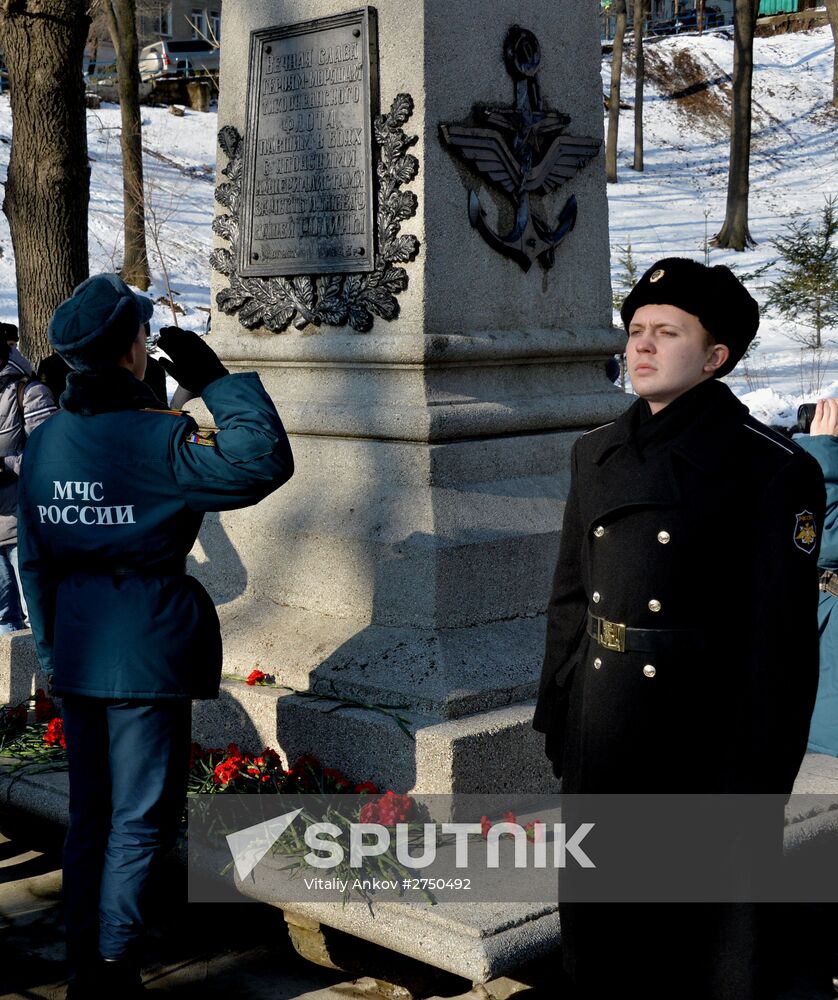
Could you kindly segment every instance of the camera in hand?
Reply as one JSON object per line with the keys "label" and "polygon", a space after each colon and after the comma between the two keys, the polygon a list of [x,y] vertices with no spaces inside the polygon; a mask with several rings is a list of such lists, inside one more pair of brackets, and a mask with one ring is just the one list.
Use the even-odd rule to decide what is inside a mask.
{"label": "camera in hand", "polygon": [[805,403],[798,406],[797,422],[791,430],[791,434],[798,433],[810,433],[811,426],[816,410],[816,403]]}

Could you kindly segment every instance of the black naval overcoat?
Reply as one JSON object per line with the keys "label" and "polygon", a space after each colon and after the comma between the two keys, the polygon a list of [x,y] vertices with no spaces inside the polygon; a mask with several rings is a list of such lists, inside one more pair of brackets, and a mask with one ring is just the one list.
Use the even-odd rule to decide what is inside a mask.
{"label": "black naval overcoat", "polygon": [[[548,613],[546,650],[534,726],[546,734],[546,749],[566,793],[789,793],[804,754],[818,680],[818,556],[826,497],[819,465],[792,442],[754,419],[723,382],[707,381],[685,393],[656,414],[640,399],[615,422],[580,436],[572,451],[571,481]],[[597,982],[598,973],[622,957],[646,971],[648,996],[655,995],[655,971],[661,973],[660,995],[747,999],[761,996],[754,923],[741,906],[699,910],[685,906],[560,904],[565,965],[580,985]],[[697,992],[663,979],[681,966]],[[610,623],[626,625],[625,652],[606,647],[620,643]],[[714,960],[722,938],[728,942],[724,970]]]}

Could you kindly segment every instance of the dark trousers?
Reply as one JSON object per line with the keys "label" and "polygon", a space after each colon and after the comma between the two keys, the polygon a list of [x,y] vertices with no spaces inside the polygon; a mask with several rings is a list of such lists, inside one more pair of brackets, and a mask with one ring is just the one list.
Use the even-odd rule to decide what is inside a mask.
{"label": "dark trousers", "polygon": [[69,695],[63,699],[63,715],[69,762],[70,823],[64,847],[63,890],[69,959],[76,967],[94,958],[97,952],[104,958],[117,959],[130,957],[142,933],[144,900],[158,861],[174,842],[184,806],[190,742],[191,702],[185,698],[145,701],[101,699]]}

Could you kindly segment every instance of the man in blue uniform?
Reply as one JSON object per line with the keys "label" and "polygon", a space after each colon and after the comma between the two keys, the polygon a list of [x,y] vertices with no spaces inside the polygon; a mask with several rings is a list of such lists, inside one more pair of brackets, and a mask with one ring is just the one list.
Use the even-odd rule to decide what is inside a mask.
{"label": "man in blue uniform", "polygon": [[218,697],[222,657],[219,622],[211,598],[195,579],[185,575],[185,562],[207,511],[231,510],[255,504],[290,478],[294,467],[289,442],[275,408],[255,373],[229,374],[212,350],[194,333],[167,327],[158,341],[171,360],[166,368],[184,388],[202,396],[218,427],[202,431],[186,413],[164,410],[143,380],[146,363],[146,323],[154,309],[149,298],[136,295],[114,274],[99,274],[85,281],[56,310],[48,328],[50,343],[73,368],[57,414],[32,434],[25,453],[20,484],[20,568],[40,661],[62,699],[70,782],[70,822],[64,856],[64,895],[69,957],[76,973],[67,996],[132,994],[141,991],[137,950],[143,924],[143,903],[155,864],[174,839],[183,807],[190,741],[190,699]]}

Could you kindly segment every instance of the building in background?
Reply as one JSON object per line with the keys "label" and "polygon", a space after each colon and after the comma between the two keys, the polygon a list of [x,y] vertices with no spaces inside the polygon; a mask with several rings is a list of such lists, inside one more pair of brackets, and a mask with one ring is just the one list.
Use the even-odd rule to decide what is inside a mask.
{"label": "building in background", "polygon": [[[697,4],[692,0],[652,0],[651,7],[652,21],[667,20],[694,14]],[[705,7],[709,13],[710,8],[715,8],[720,11],[725,23],[732,23],[734,0],[707,0]]]}
{"label": "building in background", "polygon": [[[139,48],[160,41],[184,41],[192,39],[205,39],[216,45],[220,45],[222,0],[213,0],[209,4],[188,0],[137,0],[137,25]],[[114,63],[114,53],[104,16],[100,12],[93,17],[85,53],[85,65],[88,72],[107,70]]]}
{"label": "building in background", "polygon": [[208,4],[195,3],[194,0],[169,0],[169,2],[155,2],[153,0],[137,3],[138,15],[138,31],[141,47],[159,40],[186,40],[194,38],[205,38],[220,44],[221,38],[221,0]]}

